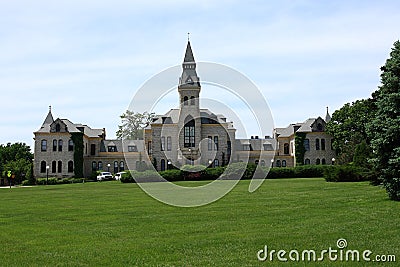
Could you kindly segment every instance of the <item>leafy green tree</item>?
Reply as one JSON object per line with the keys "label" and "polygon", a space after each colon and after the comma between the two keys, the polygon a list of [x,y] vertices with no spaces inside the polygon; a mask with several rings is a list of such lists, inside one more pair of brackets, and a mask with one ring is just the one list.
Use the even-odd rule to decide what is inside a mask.
{"label": "leafy green tree", "polygon": [[33,177],[32,172],[32,167],[33,155],[31,152],[30,147],[23,143],[15,143],[13,144],[9,143],[6,145],[0,144],[0,174],[4,177],[8,176],[5,174],[9,171],[16,175],[16,181],[18,182],[24,179],[30,179]]}
{"label": "leafy green tree", "polygon": [[376,104],[377,109],[374,117],[367,126],[368,134],[371,139],[371,144],[373,151],[373,161],[374,166],[379,172],[381,178],[390,198],[394,200],[400,201],[400,42],[396,41],[388,59],[383,67],[381,67],[381,86],[374,92],[372,96]]}
{"label": "leafy green tree", "polygon": [[331,121],[327,123],[326,129],[329,134],[333,136],[333,147],[336,151],[338,155],[337,159],[337,163],[344,164],[352,162],[354,157],[355,149],[361,142],[365,141],[368,147],[370,142],[366,127],[367,124],[374,116],[376,108],[374,99],[368,98],[345,104],[343,107],[333,113]]}
{"label": "leafy green tree", "polygon": [[371,152],[370,148],[365,140],[363,140],[363,141],[356,145],[354,153],[353,160],[354,165],[361,167],[368,168],[372,167],[371,166],[371,165],[368,161],[371,156]]}
{"label": "leafy green tree", "polygon": [[128,110],[120,116],[122,124],[118,126],[119,130],[115,133],[119,139],[143,139],[144,135],[144,128],[148,126],[151,122],[155,115],[154,113],[150,113],[146,112],[142,113],[136,113]]}

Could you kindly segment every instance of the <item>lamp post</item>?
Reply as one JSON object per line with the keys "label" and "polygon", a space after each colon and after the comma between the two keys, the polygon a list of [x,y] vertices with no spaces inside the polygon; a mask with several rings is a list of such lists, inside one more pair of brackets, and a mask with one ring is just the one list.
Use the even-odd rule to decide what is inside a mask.
{"label": "lamp post", "polygon": [[46,185],[48,185],[48,178],[49,168],[50,168],[47,164],[46,169]]}
{"label": "lamp post", "polygon": [[271,167],[273,167],[274,159],[271,159]]}
{"label": "lamp post", "polygon": [[191,164],[193,167],[194,160],[193,162],[192,150],[193,149],[189,148],[190,156]]}
{"label": "lamp post", "polygon": [[111,166],[108,162],[107,166],[108,168],[108,172],[110,172],[110,166]]}
{"label": "lamp post", "polygon": [[211,167],[212,167],[213,160],[212,162],[211,158],[208,162],[210,168]]}
{"label": "lamp post", "polygon": [[332,165],[335,165],[335,160],[337,159],[333,158],[332,159]]}
{"label": "lamp post", "polygon": [[170,170],[171,169],[171,165],[173,163],[169,160],[167,160],[167,170]]}

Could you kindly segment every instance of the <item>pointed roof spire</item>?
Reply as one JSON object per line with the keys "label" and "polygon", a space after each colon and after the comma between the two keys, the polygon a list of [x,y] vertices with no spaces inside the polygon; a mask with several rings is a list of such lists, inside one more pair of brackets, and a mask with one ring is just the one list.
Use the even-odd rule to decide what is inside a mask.
{"label": "pointed roof spire", "polygon": [[189,35],[188,36],[188,41],[186,50],[184,59],[184,63],[191,62],[195,62],[191,46],[190,44]]}
{"label": "pointed roof spire", "polygon": [[42,125],[42,127],[47,124],[50,124],[54,122],[54,121],[51,111],[51,106],[49,106],[49,111]]}
{"label": "pointed roof spire", "polygon": [[331,116],[330,116],[328,107],[326,107],[326,111],[325,122],[327,123],[331,120]]}

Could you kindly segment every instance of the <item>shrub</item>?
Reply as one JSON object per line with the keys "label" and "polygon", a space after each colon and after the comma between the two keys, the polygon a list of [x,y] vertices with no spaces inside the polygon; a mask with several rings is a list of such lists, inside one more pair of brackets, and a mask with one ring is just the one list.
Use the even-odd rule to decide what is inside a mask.
{"label": "shrub", "polygon": [[178,181],[183,180],[183,172],[181,170],[177,169],[171,169],[173,170],[168,170],[159,172],[159,173],[162,177],[168,181]]}
{"label": "shrub", "polygon": [[324,175],[326,181],[331,182],[354,182],[372,180],[374,177],[374,173],[367,169],[350,165],[336,165],[326,169]]}

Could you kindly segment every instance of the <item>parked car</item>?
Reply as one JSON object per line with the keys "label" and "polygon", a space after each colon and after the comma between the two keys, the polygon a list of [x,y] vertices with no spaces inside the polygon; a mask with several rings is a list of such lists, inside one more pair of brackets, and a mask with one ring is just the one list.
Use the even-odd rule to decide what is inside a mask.
{"label": "parked car", "polygon": [[127,173],[125,172],[119,172],[115,174],[114,177],[115,180],[120,180],[123,174]]}
{"label": "parked car", "polygon": [[113,178],[112,174],[109,172],[101,172],[97,177],[97,181],[99,181],[112,180]]}

